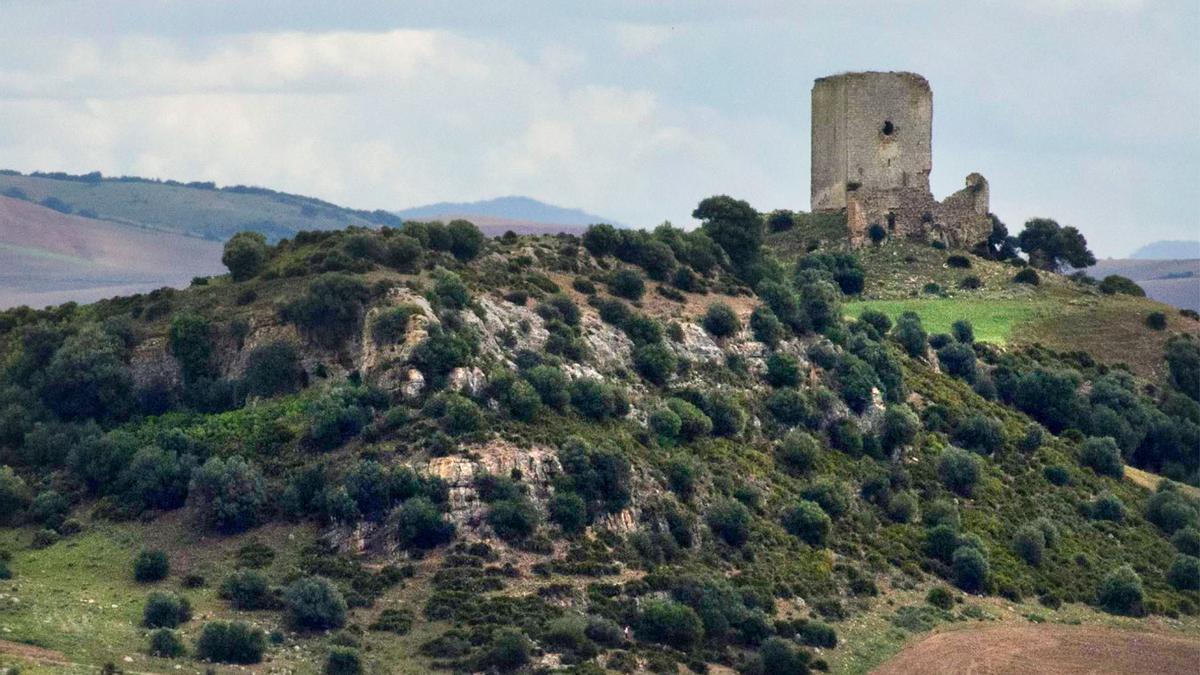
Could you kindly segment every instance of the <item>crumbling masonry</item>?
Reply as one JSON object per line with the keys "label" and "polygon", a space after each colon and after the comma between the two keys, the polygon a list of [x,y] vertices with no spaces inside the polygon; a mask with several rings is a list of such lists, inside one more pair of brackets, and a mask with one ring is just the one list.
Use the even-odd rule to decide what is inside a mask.
{"label": "crumbling masonry", "polygon": [[870,226],[877,224],[886,229],[889,235],[942,242],[949,246],[967,248],[987,238],[990,230],[988,182],[977,172],[966,177],[966,187],[938,203],[930,192],[929,177],[932,166],[932,93],[928,82],[920,75],[904,72],[854,72],[816,79],[812,91],[811,207],[813,211],[845,211],[852,244],[866,241]]}

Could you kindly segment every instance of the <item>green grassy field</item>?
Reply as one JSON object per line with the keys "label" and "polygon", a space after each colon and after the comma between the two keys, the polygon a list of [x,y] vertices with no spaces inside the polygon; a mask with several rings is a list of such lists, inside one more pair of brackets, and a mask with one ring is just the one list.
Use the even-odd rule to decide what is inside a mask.
{"label": "green grassy field", "polygon": [[894,320],[902,313],[910,311],[919,314],[927,331],[931,333],[948,333],[953,322],[963,319],[972,322],[977,340],[1002,344],[1006,343],[1012,339],[1017,328],[1025,324],[1054,315],[1057,303],[1041,298],[1001,299],[973,298],[931,298],[903,300],[873,300],[847,303],[846,314],[858,318],[866,309],[874,309],[884,313]]}

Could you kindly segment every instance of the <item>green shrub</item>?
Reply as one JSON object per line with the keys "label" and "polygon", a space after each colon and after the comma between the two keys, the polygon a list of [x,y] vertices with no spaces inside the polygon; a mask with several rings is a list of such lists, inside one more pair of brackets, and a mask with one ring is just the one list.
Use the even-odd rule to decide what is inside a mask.
{"label": "green shrub", "polygon": [[1171,538],[1172,545],[1182,554],[1195,557],[1200,557],[1200,530],[1193,526],[1189,526],[1178,530]]}
{"label": "green shrub", "polygon": [[323,630],[342,627],[345,623],[347,606],[342,595],[332,583],[321,577],[305,577],[292,582],[283,592],[283,602],[287,621],[294,629]]}
{"label": "green shrub", "polygon": [[790,473],[801,475],[805,474],[813,469],[819,456],[820,450],[818,441],[807,433],[793,430],[786,435],[777,445],[775,451],[776,460]]}
{"label": "green shrub", "polygon": [[943,484],[949,489],[963,496],[971,496],[980,478],[981,472],[981,467],[979,458],[973,454],[953,447],[948,447],[942,451],[938,464],[938,475]]}
{"label": "green shrub", "polygon": [[371,335],[375,343],[379,345],[391,345],[404,342],[411,317],[420,312],[418,308],[411,306],[401,306],[386,309],[380,312],[373,320],[371,324]]}
{"label": "green shrub", "polygon": [[953,552],[951,563],[953,576],[955,584],[966,591],[979,591],[985,589],[990,572],[990,567],[987,560],[982,551],[974,547],[968,546],[961,546]]}
{"label": "green shrub", "polygon": [[1145,320],[1145,325],[1154,330],[1165,330],[1167,326],[1167,319],[1165,314],[1160,311],[1147,313]]}
{"label": "green shrub", "polygon": [[796,387],[800,381],[800,361],[792,355],[780,352],[774,352],[767,360],[767,369],[766,378],[768,383],[774,387]]}
{"label": "green shrub", "polygon": [[1035,566],[1041,563],[1046,546],[1044,531],[1036,525],[1029,525],[1019,529],[1013,536],[1012,549],[1015,554],[1029,564]]}
{"label": "green shrub", "polygon": [[913,312],[905,312],[898,317],[892,333],[893,338],[898,342],[911,357],[918,357],[924,354],[927,342],[927,334],[924,330],[919,316]]}
{"label": "green shrub", "polygon": [[1196,507],[1177,489],[1170,482],[1164,481],[1153,496],[1147,501],[1145,513],[1147,519],[1165,533],[1169,535],[1183,528],[1197,523],[1197,514]]}
{"label": "green shrub", "polygon": [[465,220],[456,219],[451,221],[446,228],[451,240],[450,251],[459,261],[466,261],[476,258],[485,245],[484,234],[472,223]]}
{"label": "green shrub", "polygon": [[251,664],[260,662],[266,649],[266,637],[263,630],[243,622],[232,622],[214,621],[205,624],[197,641],[195,652],[198,659],[224,663],[243,664]]}
{"label": "green shrub", "polygon": [[708,436],[712,431],[712,421],[698,408],[689,402],[679,398],[671,398],[666,401],[667,407],[679,417],[681,422],[680,431],[680,437],[687,441],[694,440],[701,437]]}
{"label": "green shrub", "polygon": [[1051,465],[1043,468],[1043,475],[1046,480],[1052,484],[1058,486],[1064,486],[1070,484],[1070,474],[1066,467],[1059,465]]}
{"label": "green shrub", "polygon": [[514,418],[523,421],[531,421],[536,417],[542,406],[541,398],[536,389],[527,381],[522,379],[514,382],[502,398],[503,403]]}
{"label": "green shrub", "polygon": [[679,439],[682,426],[682,421],[679,416],[675,412],[668,408],[664,407],[656,410],[650,414],[648,421],[649,428],[659,437],[668,441],[673,441]]}
{"label": "green shrub", "polygon": [[1111,571],[1101,580],[1097,593],[1097,603],[1105,610],[1114,614],[1134,616],[1140,616],[1144,614],[1144,592],[1141,578],[1130,565],[1124,565]]}
{"label": "green shrub", "polygon": [[439,268],[434,274],[433,296],[439,305],[445,309],[458,310],[464,309],[471,303],[471,296],[469,288],[459,275],[451,271]]}
{"label": "green shrub", "polygon": [[880,336],[888,334],[894,324],[887,315],[880,311],[873,309],[866,309],[860,315],[858,319],[873,327]]}
{"label": "green shrub", "polygon": [[1168,571],[1167,580],[1172,587],[1184,591],[1193,591],[1200,590],[1200,558],[1187,555],[1177,555]]}
{"label": "green shrub", "polygon": [[1002,448],[1005,440],[1003,426],[1000,421],[979,413],[974,413],[962,419],[956,426],[952,436],[954,442],[966,449],[972,450],[981,454],[993,454]]}
{"label": "green shrub", "polygon": [[525,497],[498,501],[492,504],[487,517],[488,523],[500,538],[509,542],[519,542],[529,537],[537,528],[540,519],[537,511],[533,504]]}
{"label": "green shrub", "polygon": [[832,525],[831,519],[819,505],[814,502],[802,499],[799,503],[785,511],[782,518],[783,526],[789,533],[814,547],[824,546]]}
{"label": "green shrub", "polygon": [[142,550],[135,559],[133,569],[134,577],[138,582],[147,583],[163,580],[169,574],[170,568],[169,562],[165,552],[158,550]]}
{"label": "green shrub", "polygon": [[614,295],[634,301],[640,300],[645,292],[645,284],[640,273],[630,269],[622,269],[613,273],[608,280],[609,291]]}
{"label": "green shrub", "polygon": [[926,527],[934,527],[945,524],[957,531],[961,524],[958,509],[952,501],[945,499],[936,499],[926,505],[923,514],[922,521]]}
{"label": "green shrub", "polygon": [[803,487],[800,494],[802,498],[816,503],[833,519],[838,519],[848,512],[851,502],[851,497],[848,490],[844,484],[832,478],[822,477]]}
{"label": "green shrub", "polygon": [[976,359],[974,350],[970,345],[959,343],[952,343],[938,349],[938,355],[939,361],[943,369],[949,374],[969,382],[974,382],[976,374]]}
{"label": "green shrub", "polygon": [[830,649],[836,648],[838,641],[835,629],[824,622],[808,620],[797,626],[797,639],[805,645]]}
{"label": "green shrub", "polygon": [[28,508],[27,518],[32,521],[48,529],[58,530],[69,515],[70,503],[65,497],[53,490],[48,490],[37,495]]}
{"label": "green shrub", "polygon": [[714,392],[708,396],[704,408],[704,413],[712,420],[712,433],[717,436],[724,437],[735,437],[744,430],[747,419],[746,413],[739,402],[733,396]]}
{"label": "green shrub", "polygon": [[443,430],[450,434],[463,434],[477,431],[484,426],[484,416],[478,405],[468,398],[459,394],[449,393],[444,396],[444,405],[439,423]]}
{"label": "green shrub", "polygon": [[445,330],[436,324],[428,328],[428,337],[414,348],[410,361],[427,377],[435,378],[445,375],[455,368],[469,365],[470,359],[476,348],[476,343],[472,335],[464,331],[454,332]]}
{"label": "green shrub", "polygon": [[143,610],[142,625],[148,628],[174,628],[190,620],[192,615],[192,608],[187,599],[173,593],[153,592],[148,597]]}
{"label": "green shrub", "polygon": [[1116,522],[1120,522],[1125,518],[1126,509],[1122,501],[1116,496],[1108,492],[1103,492],[1090,504],[1089,511],[1090,517],[1097,520],[1103,520]]}
{"label": "green shrub", "polygon": [[665,471],[669,488],[685,501],[689,500],[695,492],[697,480],[698,468],[695,462],[687,458],[677,457],[669,461]]}
{"label": "green shrub", "polygon": [[1027,268],[1022,269],[1016,273],[1012,279],[1013,283],[1017,283],[1031,285],[1039,285],[1040,281],[1040,278],[1037,272],[1032,268]]}
{"label": "green shrub", "polygon": [[149,631],[149,654],[156,657],[174,659],[185,655],[186,649],[182,640],[176,631],[166,628],[162,628]]}
{"label": "green shrub", "polygon": [[955,254],[946,257],[946,265],[951,268],[968,269],[972,267],[970,259],[965,256]]}
{"label": "green shrub", "polygon": [[796,648],[787,640],[777,637],[772,637],[764,642],[759,648],[758,652],[741,671],[747,675],[764,675],[768,674],[783,675],[805,675],[810,672],[809,664],[810,658],[808,654],[802,650]]}
{"label": "green shrub", "polygon": [[1137,284],[1129,278],[1118,275],[1108,275],[1101,280],[1097,287],[1100,292],[1107,295],[1118,294],[1125,294],[1140,297],[1145,297],[1145,291]]}
{"label": "green shrub", "polygon": [[24,480],[14,472],[10,466],[0,466],[0,523],[15,523],[20,515],[30,503],[30,491]]}
{"label": "green shrub", "polygon": [[700,644],[704,636],[703,624],[694,610],[689,606],[667,600],[649,600],[644,603],[638,619],[637,631],[639,638],[684,650],[688,650]]}
{"label": "green shrub", "polygon": [[234,234],[225,244],[223,249],[222,262],[230,271],[232,279],[236,282],[244,281],[258,275],[269,257],[269,250],[264,236],[260,233],[247,231]]}
{"label": "green shrub", "polygon": [[578,412],[589,419],[600,420],[612,417],[622,417],[628,413],[628,401],[623,391],[616,386],[608,384],[600,380],[589,378],[580,378],[571,382],[569,386],[569,393],[571,404]]}
{"label": "green shrub", "polygon": [[894,404],[887,407],[885,411],[880,432],[880,442],[883,449],[888,452],[912,443],[921,427],[920,420],[908,406],[901,404]]}
{"label": "green shrub", "polygon": [[525,634],[516,628],[499,628],[492,635],[491,640],[483,656],[481,665],[485,667],[493,667],[504,672],[516,670],[529,662],[532,646]]}
{"label": "green shrub", "polygon": [[620,240],[620,235],[616,228],[608,224],[590,224],[582,237],[582,242],[585,248],[593,255],[599,258],[613,254],[616,250]]}
{"label": "green shrub", "polygon": [[185,382],[192,382],[205,377],[211,377],[213,373],[212,355],[213,351],[211,322],[206,317],[190,313],[175,315],[171,322],[168,337],[168,342],[171,353],[179,364]]}
{"label": "green shrub", "polygon": [[810,413],[810,409],[807,401],[798,389],[789,387],[778,389],[771,393],[766,402],[766,408],[779,423],[789,426],[794,426],[805,423]]}
{"label": "green shrub", "polygon": [[940,609],[948,611],[954,606],[955,600],[953,592],[948,588],[944,586],[935,586],[929,590],[926,596],[926,602],[931,605]]}
{"label": "green shrub", "polygon": [[243,531],[259,524],[267,498],[265,482],[258,468],[240,457],[235,456],[227,459],[212,457],[194,472],[189,489],[189,501],[195,504],[197,510],[206,526],[224,533],[234,533]]}
{"label": "green shrub", "polygon": [[283,307],[282,319],[298,326],[316,341],[328,347],[339,347],[346,338],[358,332],[366,303],[370,297],[370,291],[364,283],[352,277],[339,273],[326,273],[309,282],[305,294]]}
{"label": "green shrub", "polygon": [[1104,475],[1120,479],[1123,475],[1123,462],[1119,448],[1114,440],[1108,437],[1093,437],[1085,440],[1080,450],[1080,463],[1084,466],[1090,468],[1100,475]]}
{"label": "green shrub", "polygon": [[730,306],[724,303],[719,302],[710,305],[705,314],[702,321],[705,330],[718,339],[734,335],[741,331],[742,327],[741,322],[736,313]]}
{"label": "green shrub", "polygon": [[449,542],[454,536],[455,530],[454,525],[445,519],[443,514],[426,496],[408,498],[390,513],[387,520],[387,527],[403,549],[410,550],[420,550],[433,548]]}
{"label": "green shrub", "polygon": [[223,581],[219,589],[219,597],[228,601],[235,609],[244,610],[259,610],[273,608],[277,602],[271,590],[268,580],[265,575],[255,570],[239,569],[234,572]]}
{"label": "green shrub", "polygon": [[752,516],[749,510],[742,503],[732,499],[724,499],[716,502],[711,506],[706,515],[706,520],[711,530],[719,537],[728,544],[735,547],[740,547],[745,544],[749,537]]}
{"label": "green shrub", "polygon": [[413,237],[403,234],[396,234],[387,240],[383,256],[385,264],[401,272],[410,273],[415,272],[419,267],[420,261],[424,251],[420,241]]}
{"label": "green shrub", "polygon": [[582,532],[588,523],[587,507],[582,497],[573,492],[557,492],[549,501],[548,508],[551,521],[558,525],[565,533],[572,534]]}
{"label": "green shrub", "polygon": [[342,647],[335,647],[329,652],[324,668],[324,675],[360,675],[363,671],[360,656],[356,650]]}
{"label": "green shrub", "polygon": [[252,396],[269,397],[292,393],[300,389],[304,376],[297,351],[291,343],[281,341],[261,345],[253,349],[247,357],[242,383],[247,394]]}
{"label": "green shrub", "polygon": [[663,340],[663,329],[659,322],[643,314],[631,314],[621,326],[626,335],[636,347],[658,343]]}
{"label": "green shrub", "polygon": [[755,339],[773,348],[777,347],[779,343],[786,335],[785,328],[773,311],[765,305],[760,305],[752,311],[749,321],[749,325]]}
{"label": "green shrub", "polygon": [[886,510],[889,518],[895,522],[902,523],[906,523],[911,521],[915,518],[918,511],[918,501],[915,495],[910,491],[894,493],[888,501]]}
{"label": "green shrub", "polygon": [[635,348],[633,352],[633,362],[636,369],[646,380],[657,385],[663,385],[676,370],[676,359],[672,351],[665,345],[661,343],[655,344],[646,344]]}
{"label": "green shrub", "polygon": [[564,373],[557,367],[546,365],[540,365],[526,371],[523,375],[538,394],[543,404],[559,410],[564,409],[570,401],[569,383]]}

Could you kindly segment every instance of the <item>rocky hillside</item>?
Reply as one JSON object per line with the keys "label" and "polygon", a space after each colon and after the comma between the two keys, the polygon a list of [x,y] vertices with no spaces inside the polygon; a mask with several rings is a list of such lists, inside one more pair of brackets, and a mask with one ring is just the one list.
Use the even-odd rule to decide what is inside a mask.
{"label": "rocky hillside", "polygon": [[[302,233],[273,245],[244,234],[227,244],[230,274],[169,290],[54,310],[1,312],[0,467],[0,573],[12,576],[0,593],[0,658],[31,668],[102,666],[154,672],[264,662],[263,671],[317,673],[466,671],[611,672],[867,672],[910,637],[944,623],[989,621],[1148,622],[1183,635],[1200,635],[1199,502],[1200,346],[1186,317],[1164,316],[1163,341],[1150,346],[1159,369],[1140,375],[1090,356],[1018,341],[984,341],[969,322],[929,327],[920,313],[885,312],[854,299],[893,282],[876,256],[958,256],[979,271],[984,287],[1031,299],[1011,264],[894,241],[856,253],[783,229],[791,244],[764,247],[763,220],[743,203],[719,197],[701,204],[706,225],[696,232],[591,228],[582,236],[506,236],[490,241],[466,222]],[[913,298],[964,268],[909,265]],[[1039,287],[1091,299],[1088,285],[1044,274]]]}

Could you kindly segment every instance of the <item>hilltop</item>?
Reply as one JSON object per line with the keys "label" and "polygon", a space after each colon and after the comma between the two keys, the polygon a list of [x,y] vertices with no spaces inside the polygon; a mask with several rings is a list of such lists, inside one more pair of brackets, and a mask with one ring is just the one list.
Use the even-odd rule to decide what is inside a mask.
{"label": "hilltop", "polygon": [[527,197],[517,196],[508,196],[472,202],[443,202],[401,210],[394,213],[404,219],[420,221],[466,219],[476,224],[489,236],[497,236],[510,229],[522,234],[553,234],[561,232],[581,234],[587,226],[596,223],[618,224],[614,220],[575,209],[556,206]]}
{"label": "hilltop", "polygon": [[1053,622],[1152,630],[1196,641],[1200,608],[1200,462],[1191,450],[1200,439],[1200,322],[1155,302],[1007,261],[906,241],[845,248],[838,217],[799,214],[760,239],[764,220],[743,202],[717,197],[701,203],[702,230],[589,228],[583,235],[508,235],[490,240],[468,222],[304,232],[273,243],[244,234],[228,243],[230,272],[191,285],[76,306],[0,313],[0,489],[2,568],[13,575],[0,597],[0,652],[36,671],[56,663],[90,671],[107,662],[137,671],[203,670],[207,659],[296,672],[562,671],[571,672],[867,673],[916,636],[940,627]]}

